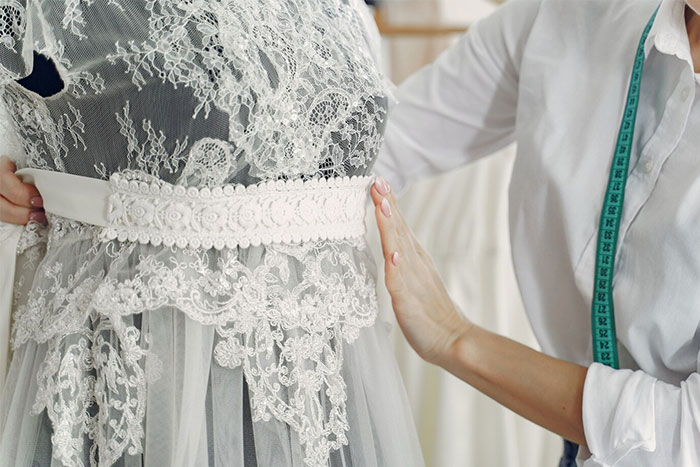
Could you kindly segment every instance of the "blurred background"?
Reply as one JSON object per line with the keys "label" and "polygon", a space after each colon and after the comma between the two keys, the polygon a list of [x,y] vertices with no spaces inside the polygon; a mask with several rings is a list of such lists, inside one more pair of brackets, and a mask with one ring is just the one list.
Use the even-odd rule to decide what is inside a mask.
{"label": "blurred background", "polygon": [[[538,348],[525,314],[512,269],[507,222],[507,191],[515,149],[511,147],[461,170],[414,184],[401,194],[400,203],[405,216],[420,241],[432,255],[454,301],[470,319],[482,326],[533,347]],[[428,467],[515,466],[556,466],[562,449],[561,439],[505,409],[441,369],[424,363],[406,343],[395,324],[393,331],[397,357],[405,382]],[[409,75],[434,59],[475,21],[493,11],[501,1],[487,0],[369,0],[382,37],[384,67],[394,83],[399,84]],[[368,220],[371,245],[379,265],[383,264],[376,227],[371,216]],[[382,286],[380,290],[381,312],[387,320],[393,320],[388,296]]]}

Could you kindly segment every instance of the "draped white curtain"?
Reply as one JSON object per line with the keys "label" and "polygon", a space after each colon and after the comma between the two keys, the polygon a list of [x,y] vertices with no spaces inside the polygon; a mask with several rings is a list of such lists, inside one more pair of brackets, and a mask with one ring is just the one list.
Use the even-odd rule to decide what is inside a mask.
{"label": "draped white curtain", "polygon": [[[401,194],[400,204],[407,221],[421,242],[431,254],[453,300],[471,320],[484,327],[536,348],[537,344],[525,314],[512,268],[507,223],[507,191],[515,150],[511,147],[469,167],[414,184]],[[396,353],[409,395],[427,465],[431,467],[512,466],[556,466],[562,449],[561,439],[509,411],[446,372],[419,359],[405,341],[396,325],[394,331]],[[439,24],[470,23],[495,9],[494,2],[483,0],[387,0],[385,20],[409,23],[433,21]],[[433,58],[454,39],[449,37],[421,38],[393,37],[384,39],[385,56],[392,78],[398,82]],[[371,242],[378,264],[382,264],[378,235],[370,215]],[[387,292],[380,286],[380,311],[393,318]]]}

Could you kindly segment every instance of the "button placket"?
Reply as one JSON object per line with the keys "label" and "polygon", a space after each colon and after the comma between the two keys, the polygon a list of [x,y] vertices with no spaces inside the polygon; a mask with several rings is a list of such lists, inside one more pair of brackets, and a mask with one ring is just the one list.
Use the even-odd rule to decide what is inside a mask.
{"label": "button placket", "polygon": [[680,95],[681,101],[682,102],[688,101],[687,100],[690,95],[691,91],[691,90],[690,86],[687,86],[683,88]]}
{"label": "button placket", "polygon": [[687,98],[683,98],[684,91],[689,88],[682,77],[667,103],[662,119],[656,130],[640,157],[639,170],[634,170],[628,180],[625,198],[625,203],[616,253],[615,264],[615,272],[617,272],[620,262],[620,258],[626,236],[638,213],[650,197],[657,182],[662,168],[668,158],[678,146],[689,116],[690,106],[686,104]]}
{"label": "button placket", "polygon": [[649,174],[653,171],[654,167],[654,163],[653,160],[649,159],[648,159],[643,162],[641,169],[644,174]]}

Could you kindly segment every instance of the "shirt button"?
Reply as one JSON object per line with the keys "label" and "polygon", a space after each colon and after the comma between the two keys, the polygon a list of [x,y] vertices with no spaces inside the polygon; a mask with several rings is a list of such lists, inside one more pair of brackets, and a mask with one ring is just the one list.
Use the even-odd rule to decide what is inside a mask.
{"label": "shirt button", "polygon": [[685,102],[688,98],[690,94],[690,89],[689,87],[685,87],[681,92],[680,96],[683,103],[684,102]]}
{"label": "shirt button", "polygon": [[651,160],[646,160],[642,165],[642,171],[646,174],[647,174],[651,173],[654,167],[653,161]]}

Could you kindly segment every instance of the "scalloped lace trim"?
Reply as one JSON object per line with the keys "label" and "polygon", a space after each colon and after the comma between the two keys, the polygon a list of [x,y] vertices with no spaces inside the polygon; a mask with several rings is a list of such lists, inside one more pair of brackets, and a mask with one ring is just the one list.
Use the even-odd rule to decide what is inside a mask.
{"label": "scalloped lace trim", "polygon": [[[377,315],[376,285],[369,252],[363,239],[267,246],[261,262],[250,262],[232,248],[218,252],[200,249],[162,250],[138,249],[134,243],[104,244],[97,238],[98,229],[50,215],[49,250],[71,252],[78,244],[85,255],[60,254],[57,261],[39,263],[19,270],[19,281],[33,286],[16,301],[12,343],[15,350],[30,340],[48,345],[47,354],[37,373],[38,391],[31,410],[36,415],[46,409],[53,426],[54,459],[67,466],[110,466],[123,455],[143,452],[144,416],[149,382],[159,379],[162,363],[149,344],[151,336],[143,336],[127,317],[172,306],[196,322],[216,327],[212,360],[226,369],[242,368],[249,387],[253,422],[276,420],[286,423],[299,435],[306,467],[328,467],[332,453],[347,445],[351,420],[347,386],[343,376],[345,345],[354,343],[363,329],[374,325]],[[23,253],[40,255],[40,242]]]}
{"label": "scalloped lace trim", "polygon": [[369,186],[373,180],[372,176],[340,177],[326,179],[271,181],[252,186],[232,185],[210,188],[199,188],[174,185],[158,180],[138,180],[137,173],[123,172],[112,174],[110,181],[113,192],[108,201],[108,224],[102,232],[102,240],[107,241],[115,239],[169,246],[218,249],[266,245],[274,243],[296,243],[313,240],[334,240],[361,237],[365,232],[364,216]]}

